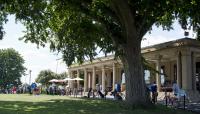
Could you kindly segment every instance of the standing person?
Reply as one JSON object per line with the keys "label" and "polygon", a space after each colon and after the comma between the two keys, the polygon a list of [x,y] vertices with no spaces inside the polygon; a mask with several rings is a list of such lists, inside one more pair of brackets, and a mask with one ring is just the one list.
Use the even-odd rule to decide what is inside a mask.
{"label": "standing person", "polygon": [[173,105],[175,101],[179,99],[180,98],[180,94],[178,93],[180,93],[180,89],[176,81],[174,81],[172,86],[173,94],[175,96],[171,96],[169,100],[171,100],[169,102]]}
{"label": "standing person", "polygon": [[54,92],[52,84],[49,88],[49,93],[50,95],[54,95]]}
{"label": "standing person", "polygon": [[31,90],[34,95],[37,87],[37,84],[36,83],[32,83],[31,86]]}
{"label": "standing person", "polygon": [[173,84],[172,88],[173,90],[173,94],[177,97],[179,95],[180,89],[176,81],[174,81]]}
{"label": "standing person", "polygon": [[96,85],[97,96],[99,97],[100,86],[101,85],[97,84]]}
{"label": "standing person", "polygon": [[70,95],[69,91],[70,93],[70,89],[68,83],[65,87],[65,92],[67,96]]}
{"label": "standing person", "polygon": [[13,90],[13,94],[16,94],[17,89],[14,85],[12,92]]}
{"label": "standing person", "polygon": [[125,78],[125,74],[123,69],[122,77],[121,88],[121,92],[125,91],[126,89]]}
{"label": "standing person", "polygon": [[157,90],[157,86],[155,82],[153,82],[153,84],[151,86],[152,98],[152,102],[155,104],[157,101],[157,97],[158,95]]}
{"label": "standing person", "polygon": [[29,84],[28,89],[30,96],[32,94],[31,90],[31,86]]}

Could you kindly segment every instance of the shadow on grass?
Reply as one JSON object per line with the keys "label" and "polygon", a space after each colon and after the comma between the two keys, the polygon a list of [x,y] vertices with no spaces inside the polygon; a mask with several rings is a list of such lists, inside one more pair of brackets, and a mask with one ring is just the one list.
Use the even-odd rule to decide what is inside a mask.
{"label": "shadow on grass", "polygon": [[0,113],[3,114],[133,114],[131,113],[138,114],[190,114],[185,112],[174,110],[169,109],[162,107],[161,107],[154,109],[147,109],[149,110],[141,109],[130,110],[128,109],[122,108],[121,103],[112,101],[100,100],[85,99],[75,100],[60,100],[62,99],[57,100],[53,99],[55,100],[50,100],[42,102],[33,102],[13,101],[0,101]]}

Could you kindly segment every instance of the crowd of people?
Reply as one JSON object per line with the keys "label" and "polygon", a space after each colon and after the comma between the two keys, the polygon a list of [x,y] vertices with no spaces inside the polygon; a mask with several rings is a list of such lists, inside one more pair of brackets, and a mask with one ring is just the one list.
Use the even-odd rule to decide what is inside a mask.
{"label": "crowd of people", "polygon": [[[47,87],[43,89],[44,90],[46,90],[46,94],[51,95],[59,95],[64,96],[64,95],[77,97],[77,95],[83,96],[83,89],[81,85],[79,87],[77,81],[74,81],[73,84],[73,88],[70,87],[69,84],[61,83],[57,83],[59,84],[53,83],[51,84]],[[35,83],[30,84],[32,85],[25,84],[27,85],[13,86],[8,86],[7,88],[3,89],[0,88],[0,93],[9,94],[20,94],[27,93],[35,95],[37,95],[41,94],[42,90],[42,88],[41,86],[37,86],[37,84]],[[173,104],[173,102],[181,97],[181,96],[186,95],[184,91],[179,88],[178,84],[174,81],[171,87],[172,91],[170,95],[166,96],[171,103]],[[91,94],[94,98],[96,96],[100,96],[101,98],[105,98],[109,91],[109,90],[105,89],[107,90],[102,91],[102,89],[101,85],[97,84],[95,90],[91,88],[89,88],[89,91],[87,97],[90,98]],[[157,84],[154,81],[148,88],[148,90],[150,93],[151,100],[154,104],[157,102],[158,92]],[[115,84],[114,90],[112,90],[110,95],[113,95],[115,100],[122,100],[122,91],[124,91],[120,84]]]}
{"label": "crowd of people", "polygon": [[19,93],[17,94],[22,93],[26,93],[28,89],[26,89],[28,88],[22,85],[19,86],[13,86],[2,88],[0,88],[0,94],[16,94]]}
{"label": "crowd of people", "polygon": [[82,86],[78,87],[77,81],[74,81],[73,86],[73,88],[72,88],[67,84],[61,84],[55,85],[57,84],[53,83],[48,87],[46,89],[46,93],[49,95],[65,95],[70,96],[74,95],[72,96],[77,97],[77,95],[81,95],[82,97],[83,93],[83,89]]}

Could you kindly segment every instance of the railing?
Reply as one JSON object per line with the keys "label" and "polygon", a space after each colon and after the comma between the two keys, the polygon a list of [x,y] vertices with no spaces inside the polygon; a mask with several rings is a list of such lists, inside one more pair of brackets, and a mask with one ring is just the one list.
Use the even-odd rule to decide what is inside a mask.
{"label": "railing", "polygon": [[186,104],[188,100],[187,99],[185,94],[181,95],[180,94],[179,96],[168,94],[172,92],[169,92],[165,91],[165,95],[164,99],[165,103],[165,106],[172,106],[178,108],[180,108],[182,103],[183,107],[184,111],[186,108]]}

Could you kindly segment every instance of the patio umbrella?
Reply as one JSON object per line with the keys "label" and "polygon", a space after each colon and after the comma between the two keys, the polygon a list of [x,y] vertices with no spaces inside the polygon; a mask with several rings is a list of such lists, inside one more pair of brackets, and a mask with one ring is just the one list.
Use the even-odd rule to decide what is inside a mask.
{"label": "patio umbrella", "polygon": [[84,80],[82,78],[79,77],[72,79],[75,80],[79,81]]}
{"label": "patio umbrella", "polygon": [[72,80],[72,79],[68,77],[63,80],[67,81]]}
{"label": "patio umbrella", "polygon": [[64,80],[57,80],[57,82],[58,82],[62,83],[66,81]]}
{"label": "patio umbrella", "polygon": [[49,80],[49,82],[58,82],[58,80],[56,79],[51,79],[53,80]]}

